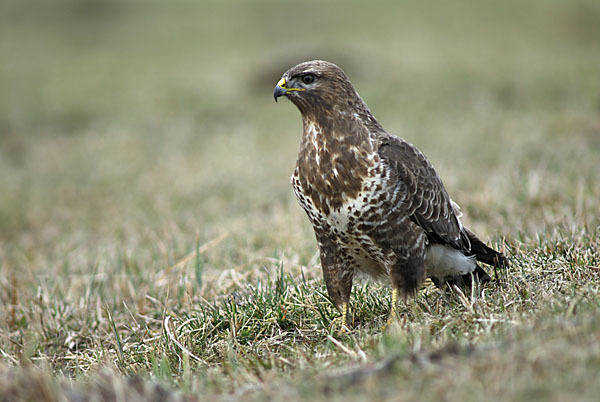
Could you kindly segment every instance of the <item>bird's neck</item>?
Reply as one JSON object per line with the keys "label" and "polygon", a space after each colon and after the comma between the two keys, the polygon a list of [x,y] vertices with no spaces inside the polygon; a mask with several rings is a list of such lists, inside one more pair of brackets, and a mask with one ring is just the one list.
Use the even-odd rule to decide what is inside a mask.
{"label": "bird's neck", "polygon": [[331,109],[317,113],[302,113],[303,131],[300,154],[306,153],[317,154],[323,160],[333,153],[344,153],[355,150],[370,152],[374,152],[374,134],[383,129],[371,114],[367,107],[363,108],[343,109]]}

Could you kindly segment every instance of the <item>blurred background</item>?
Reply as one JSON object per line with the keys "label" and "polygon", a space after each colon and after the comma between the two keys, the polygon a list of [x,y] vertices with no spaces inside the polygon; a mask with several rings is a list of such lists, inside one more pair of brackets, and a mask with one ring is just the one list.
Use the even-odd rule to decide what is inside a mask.
{"label": "blurred background", "polygon": [[123,259],[144,270],[161,269],[177,261],[197,245],[224,233],[230,235],[220,248],[207,256],[207,266],[216,270],[251,266],[257,257],[287,255],[304,265],[317,257],[312,231],[293,197],[289,182],[301,134],[300,114],[288,101],[273,103],[272,89],[283,72],[297,62],[319,58],[340,64],[384,127],[420,147],[438,169],[451,195],[462,205],[468,223],[485,239],[533,237],[558,226],[596,224],[600,138],[600,2],[588,0],[476,1],[308,1],[62,0],[30,2],[3,0],[0,6],[0,269],[21,275],[99,270]]}

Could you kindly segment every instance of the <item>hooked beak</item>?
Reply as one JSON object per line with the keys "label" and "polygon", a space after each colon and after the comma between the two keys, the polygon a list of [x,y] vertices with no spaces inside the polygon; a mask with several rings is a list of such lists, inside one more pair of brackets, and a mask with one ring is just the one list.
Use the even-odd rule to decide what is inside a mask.
{"label": "hooked beak", "polygon": [[304,91],[307,89],[301,88],[287,87],[287,83],[285,78],[281,78],[279,82],[277,84],[274,90],[274,98],[276,102],[278,97],[286,95],[294,91]]}
{"label": "hooked beak", "polygon": [[274,99],[276,103],[278,97],[286,95],[287,91],[285,78],[281,78],[279,82],[277,84],[274,90]]}

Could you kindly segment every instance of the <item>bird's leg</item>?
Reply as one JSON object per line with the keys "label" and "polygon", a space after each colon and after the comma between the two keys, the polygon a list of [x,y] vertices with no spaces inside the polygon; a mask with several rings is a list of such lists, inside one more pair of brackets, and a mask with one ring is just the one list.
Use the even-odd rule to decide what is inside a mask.
{"label": "bird's leg", "polygon": [[390,276],[390,280],[392,287],[391,308],[389,317],[387,321],[387,326],[390,326],[393,322],[397,322],[397,314],[399,293],[402,292],[406,301],[407,294],[415,295],[424,278],[424,244],[424,240],[417,241],[422,245],[421,250],[407,255],[403,254],[399,256],[397,253],[398,260],[395,264],[391,266],[389,270]]}
{"label": "bird's leg", "polygon": [[342,305],[341,327],[341,331],[343,332],[348,328],[347,325],[348,324],[347,319],[348,305],[345,301]]}
{"label": "bird's leg", "polygon": [[336,328],[336,326],[340,333],[346,332],[348,329],[347,315],[348,309],[348,304],[347,302],[343,302],[339,308],[340,308],[341,312],[341,316],[333,319],[331,322],[331,326],[332,328]]}
{"label": "bird's leg", "polygon": [[398,294],[398,290],[395,286],[392,290],[391,310],[388,318],[386,326],[390,326],[396,320],[397,312]]}
{"label": "bird's leg", "polygon": [[[353,273],[353,269],[347,269],[336,253],[331,251],[324,253],[322,248],[326,248],[321,243],[321,241],[325,242],[328,239],[320,239],[321,261],[327,291],[330,298],[333,303],[341,313],[341,316],[333,320],[332,326],[338,326],[337,322],[341,320],[339,327],[342,332],[348,329],[348,306],[352,287]],[[331,241],[330,243],[324,243],[328,246],[332,246]]]}

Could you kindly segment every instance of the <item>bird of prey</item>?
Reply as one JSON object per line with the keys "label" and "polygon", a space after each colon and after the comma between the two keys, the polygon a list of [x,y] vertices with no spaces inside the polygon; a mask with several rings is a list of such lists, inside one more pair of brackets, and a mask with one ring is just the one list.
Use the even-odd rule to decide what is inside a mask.
{"label": "bird of prey", "polygon": [[488,247],[461,223],[459,206],[448,195],[440,178],[429,161],[418,149],[401,138],[391,135],[379,124],[342,69],[329,62],[316,60],[298,64],[284,73],[274,90],[274,98],[285,96],[298,108],[302,115],[303,131],[296,167],[291,178],[294,193],[312,223],[319,248],[324,279],[329,297],[341,312],[342,325],[345,325],[353,279],[361,274],[392,283],[392,303],[390,319],[395,316],[398,294],[414,294],[427,276],[440,288],[450,283],[471,286],[472,281],[487,282],[490,278],[477,261],[502,268],[508,264],[504,255]]}

